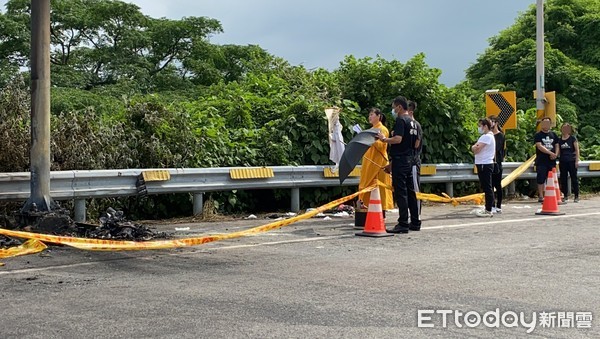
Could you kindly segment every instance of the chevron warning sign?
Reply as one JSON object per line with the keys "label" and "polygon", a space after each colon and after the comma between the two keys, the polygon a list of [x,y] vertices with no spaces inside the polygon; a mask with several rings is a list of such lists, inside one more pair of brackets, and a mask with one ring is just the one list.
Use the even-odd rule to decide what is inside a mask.
{"label": "chevron warning sign", "polygon": [[506,92],[486,93],[486,116],[490,116],[494,115],[498,117],[498,121],[504,130],[517,128],[516,105],[516,92],[513,91]]}

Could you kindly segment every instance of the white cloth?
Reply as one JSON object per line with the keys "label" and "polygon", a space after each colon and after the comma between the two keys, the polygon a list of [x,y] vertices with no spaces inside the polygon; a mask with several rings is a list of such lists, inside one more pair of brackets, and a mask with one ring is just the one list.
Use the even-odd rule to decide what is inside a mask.
{"label": "white cloth", "polygon": [[330,152],[329,159],[335,163],[337,168],[339,165],[340,160],[345,149],[344,138],[343,140],[342,130],[343,128],[339,120],[339,116],[340,110],[337,108],[329,108],[325,110],[325,112],[328,119]]}
{"label": "white cloth", "polygon": [[475,156],[475,165],[489,164],[493,164],[494,160],[496,146],[495,145],[495,139],[493,133],[489,131],[489,133],[481,135],[479,139],[478,138],[478,143],[484,144],[484,146]]}

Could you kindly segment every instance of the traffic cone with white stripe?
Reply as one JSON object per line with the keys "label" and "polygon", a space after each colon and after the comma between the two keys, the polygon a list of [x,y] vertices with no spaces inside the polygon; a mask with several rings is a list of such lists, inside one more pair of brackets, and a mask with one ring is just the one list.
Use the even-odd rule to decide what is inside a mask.
{"label": "traffic cone with white stripe", "polygon": [[556,167],[555,166],[552,170],[554,177],[554,185],[556,193],[558,204],[558,205],[562,205],[564,203],[562,199],[562,196],[559,183],[557,171]]}
{"label": "traffic cone with white stripe", "polygon": [[385,225],[383,217],[383,213],[379,187],[377,187],[370,193],[370,200],[363,232],[356,233],[357,236],[376,237],[381,237],[394,236],[386,232]]}
{"label": "traffic cone with white stripe", "polygon": [[552,171],[549,171],[548,176],[546,183],[544,199],[541,211],[536,212],[536,215],[563,215],[566,214],[559,211],[557,198],[556,194],[556,190],[554,186],[554,179],[555,177]]}

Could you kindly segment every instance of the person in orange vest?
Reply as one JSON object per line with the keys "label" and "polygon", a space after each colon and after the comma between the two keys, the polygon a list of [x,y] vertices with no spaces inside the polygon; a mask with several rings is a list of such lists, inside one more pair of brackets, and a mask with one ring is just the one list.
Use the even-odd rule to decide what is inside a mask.
{"label": "person in orange vest", "polygon": [[[384,172],[384,168],[388,163],[387,148],[387,144],[377,139],[363,156],[360,177],[359,190],[363,189],[373,184],[378,180],[391,187],[391,176]],[[385,127],[386,117],[378,108],[370,108],[368,119],[373,128],[380,129],[381,133],[389,138],[389,130]],[[385,210],[392,210],[394,202],[391,190],[387,188],[380,187],[382,207],[385,216]],[[370,192],[359,195],[359,201],[363,204],[362,208],[367,208],[370,200]]]}

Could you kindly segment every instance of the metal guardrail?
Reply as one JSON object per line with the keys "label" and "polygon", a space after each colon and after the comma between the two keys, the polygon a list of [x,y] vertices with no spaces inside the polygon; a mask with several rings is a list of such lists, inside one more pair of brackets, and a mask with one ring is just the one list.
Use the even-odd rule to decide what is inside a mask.
{"label": "metal guardrail", "polygon": [[[219,191],[265,189],[291,189],[291,211],[299,211],[299,188],[310,187],[324,187],[339,186],[339,179],[335,177],[326,177],[323,171],[331,166],[276,166],[270,168],[271,177],[245,179],[233,178],[232,171],[241,168],[203,168],[96,170],[56,171],[51,173],[51,197],[57,200],[75,200],[75,219],[79,221],[85,220],[85,199],[94,198],[133,196],[138,195],[138,180],[144,172],[160,171],[169,173],[169,180],[145,182],[147,194],[192,193],[194,197],[194,214],[202,213],[203,193]],[[472,182],[478,180],[473,164],[459,163],[461,164],[450,164],[422,165],[434,169],[435,174],[422,176],[421,183],[445,183],[448,195],[453,195],[453,182]],[[27,200],[30,192],[30,172],[16,172],[12,173],[0,173],[0,200]],[[600,177],[600,162],[580,162],[579,177]],[[508,175],[523,163],[507,162],[503,163],[504,175]],[[519,177],[519,179],[535,179],[533,166]],[[343,186],[357,186],[359,181],[358,177],[348,177]]]}

